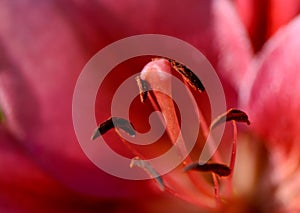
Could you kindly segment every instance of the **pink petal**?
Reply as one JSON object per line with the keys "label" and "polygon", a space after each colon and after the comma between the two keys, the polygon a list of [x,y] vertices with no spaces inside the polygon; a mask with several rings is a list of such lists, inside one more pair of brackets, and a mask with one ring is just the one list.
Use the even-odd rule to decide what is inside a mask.
{"label": "pink petal", "polygon": [[[108,196],[121,195],[126,196],[141,192],[150,189],[140,182],[126,181],[108,175],[93,165],[83,153],[78,143],[74,133],[72,121],[72,97],[76,79],[84,65],[91,55],[91,51],[87,50],[81,41],[76,28],[67,21],[69,17],[60,12],[59,7],[49,1],[41,3],[32,2],[22,3],[2,2],[1,13],[0,33],[2,44],[2,56],[3,60],[1,68],[1,103],[7,117],[9,128],[37,162],[52,175],[67,185],[81,192]],[[78,26],[83,26],[88,23],[82,18]],[[99,38],[97,46],[104,45],[103,39]]]}
{"label": "pink petal", "polygon": [[256,133],[272,146],[277,146],[283,150],[287,151],[295,145],[294,149],[299,146],[299,125],[298,118],[300,115],[300,93],[299,72],[298,68],[300,65],[298,54],[300,46],[300,42],[298,36],[300,32],[300,17],[299,17],[282,29],[269,40],[260,54],[253,63],[251,69],[243,82],[243,87],[240,94],[242,104],[247,108],[247,112],[252,122],[251,126],[255,129]]}

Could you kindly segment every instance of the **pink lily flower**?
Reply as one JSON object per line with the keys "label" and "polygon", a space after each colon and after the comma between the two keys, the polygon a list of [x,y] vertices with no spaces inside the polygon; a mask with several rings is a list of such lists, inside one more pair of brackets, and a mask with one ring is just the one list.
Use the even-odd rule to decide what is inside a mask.
{"label": "pink lily flower", "polygon": [[[179,2],[174,0],[171,4],[158,1],[150,1],[144,4],[134,0],[123,3],[108,1],[44,1],[38,2],[29,0],[24,2],[1,1],[0,6],[0,42],[1,47],[0,98],[0,108],[3,118],[0,127],[0,210],[4,212],[100,212],[104,211],[119,212],[139,211],[148,212],[166,211],[181,212],[198,212],[203,203],[197,198],[193,197],[188,188],[183,188],[192,204],[180,202],[165,192],[160,192],[154,181],[130,181],[117,178],[107,174],[92,164],[84,154],[77,142],[72,123],[72,96],[76,81],[85,63],[99,50],[114,41],[128,36],[145,33],[156,33],[174,36],[189,42],[203,52],[217,71],[223,83],[229,107],[235,107],[239,104],[249,116],[252,123],[250,130],[239,135],[236,165],[233,181],[234,195],[221,205],[224,211],[232,212],[256,210],[262,212],[290,212],[298,210],[297,203],[298,180],[297,122],[296,118],[299,113],[297,102],[297,60],[295,51],[299,45],[297,38],[299,28],[299,19],[294,20],[276,34],[279,24],[271,29],[269,42],[261,44],[262,50],[260,54],[253,55],[250,40],[232,2],[224,0]],[[107,89],[107,94],[97,112],[99,119],[106,119],[110,115],[106,107],[113,92]],[[126,67],[127,72],[137,72],[145,65],[143,60],[133,67]],[[116,149],[120,148],[117,135],[110,134],[111,139],[116,142]],[[242,171],[247,168],[247,180],[244,185]],[[209,202],[214,202],[214,193],[211,194]],[[123,71],[120,79],[129,73]],[[208,190],[211,184],[203,187]]]}

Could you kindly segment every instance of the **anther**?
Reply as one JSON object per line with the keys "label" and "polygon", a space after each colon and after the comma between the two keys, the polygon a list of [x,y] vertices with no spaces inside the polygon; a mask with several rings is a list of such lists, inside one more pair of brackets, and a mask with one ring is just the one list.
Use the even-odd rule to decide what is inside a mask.
{"label": "anther", "polygon": [[117,117],[111,117],[99,125],[95,131],[91,138],[93,140],[109,131],[109,130],[114,128],[121,129],[127,133],[131,136],[134,137],[136,134],[132,124],[127,120],[123,118]]}
{"label": "anther", "polygon": [[154,178],[158,185],[161,190],[163,191],[165,190],[165,186],[162,178],[158,173],[147,161],[143,160],[138,157],[136,157],[131,160],[130,167],[131,169],[134,165],[135,166],[139,167],[143,169],[148,173],[151,178]]}
{"label": "anther", "polygon": [[0,123],[4,123],[5,121],[5,115],[2,109],[1,108],[0,106]]}
{"label": "anther", "polygon": [[[169,61],[169,62],[173,69],[179,73],[192,88],[198,91],[203,92],[205,91],[205,87],[195,73],[186,66],[172,59],[165,57],[161,57],[163,58]],[[158,59],[156,58],[152,59],[154,60]]]}
{"label": "anther", "polygon": [[232,108],[233,109],[230,109],[226,112],[217,117],[212,123],[211,126],[211,130],[222,123],[229,121],[234,121],[232,120],[239,122],[244,122],[250,125],[250,122],[246,113],[240,110]]}
{"label": "anther", "polygon": [[223,164],[215,163],[208,163],[201,165],[198,163],[195,163],[188,165],[185,169],[186,172],[192,170],[194,170],[204,172],[212,172],[220,176],[220,177],[225,176],[229,176],[231,173],[231,169],[227,166]]}
{"label": "anther", "polygon": [[140,76],[138,76],[134,79],[136,79],[140,94],[140,99],[143,104],[147,98],[149,87],[147,81],[141,79]]}

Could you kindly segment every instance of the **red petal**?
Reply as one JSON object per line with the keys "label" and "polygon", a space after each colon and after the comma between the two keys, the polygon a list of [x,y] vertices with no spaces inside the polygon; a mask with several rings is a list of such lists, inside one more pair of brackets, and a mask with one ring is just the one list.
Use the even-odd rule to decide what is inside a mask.
{"label": "red petal", "polygon": [[111,13],[120,18],[130,27],[136,29],[137,33],[154,33],[165,34],[177,37],[186,41],[197,47],[208,59],[212,64],[224,82],[225,89],[232,93],[227,97],[230,99],[234,91],[230,91],[229,86],[238,86],[240,80],[247,68],[252,55],[252,51],[248,37],[244,27],[241,22],[235,9],[230,1],[220,1],[216,0],[210,1],[204,1],[192,0],[184,4],[179,0],[172,1],[172,4],[163,3],[160,1],[152,1],[147,4],[142,4],[137,0],[132,0],[123,5],[116,2],[114,3],[108,0],[103,2],[105,2]]}
{"label": "red petal", "polygon": [[300,1],[296,0],[288,0],[284,1],[280,0],[271,0],[270,3],[270,11],[269,20],[270,24],[269,29],[269,33],[268,31],[269,36],[273,35],[279,28],[287,24],[296,16],[300,13]]}
{"label": "red petal", "polygon": [[[1,157],[0,166],[0,186],[1,190],[0,197],[0,212],[50,212],[82,212],[82,208],[84,205],[95,205],[91,198],[81,196],[81,195],[74,192],[58,183],[46,174],[36,165],[35,165],[26,152],[14,138],[1,127],[0,130],[0,143],[1,147],[0,152]],[[79,202],[80,200],[82,206],[76,206]],[[87,202],[89,198],[91,201]]]}
{"label": "red petal", "polygon": [[241,16],[241,19],[246,27],[252,42],[253,47],[255,51],[257,51],[261,49],[266,40],[266,38],[268,27],[268,4],[267,0],[235,0],[235,3],[240,16]]}
{"label": "red petal", "polygon": [[252,41],[254,49],[258,52],[260,50],[268,38],[272,36],[278,29],[286,24],[294,18],[300,11],[300,2],[297,0],[289,0],[285,1],[279,0],[235,0],[235,3],[240,16],[247,29]]}

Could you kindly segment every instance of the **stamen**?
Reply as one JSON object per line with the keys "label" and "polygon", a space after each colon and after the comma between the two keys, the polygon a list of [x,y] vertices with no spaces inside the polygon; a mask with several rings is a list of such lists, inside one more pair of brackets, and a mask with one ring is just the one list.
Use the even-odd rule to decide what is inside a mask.
{"label": "stamen", "polygon": [[[136,77],[141,102],[144,103],[148,98],[156,111],[161,111],[162,115],[161,119],[167,124],[166,129],[171,143],[176,143],[176,147],[179,155],[186,156],[187,152],[181,131],[177,115],[172,98],[172,82],[169,76],[174,68],[183,78],[185,85],[194,89],[200,92],[204,92],[205,88],[199,78],[186,66],[172,59],[162,57],[152,60],[159,60],[157,61],[148,63],[141,72],[141,75]],[[250,122],[246,113],[237,109],[230,109],[218,117],[213,121],[209,129],[204,116],[200,109],[201,128],[204,136],[208,136],[210,130],[227,121],[232,121],[234,134],[232,148],[231,157],[229,166],[217,162],[221,162],[218,158],[218,152],[212,157],[211,161],[205,164],[193,163],[185,167],[184,171],[189,173],[181,174],[185,178],[189,178],[189,185],[195,187],[206,196],[210,197],[210,204],[202,203],[204,205],[216,207],[212,196],[211,185],[205,185],[206,181],[206,177],[193,172],[187,172],[193,170],[200,172],[210,172],[214,186],[215,199],[217,203],[217,207],[221,206],[220,191],[220,183],[228,187],[230,193],[232,193],[232,177],[236,155],[237,131],[236,122],[243,122],[249,125]],[[177,191],[179,187],[172,188],[172,179],[176,185],[179,178],[169,178],[168,174],[163,178],[152,166],[144,157],[142,154],[122,138],[121,138],[134,156],[141,156],[132,158],[130,163],[130,167],[136,166],[142,169],[157,183],[160,190],[169,192],[175,195],[191,202],[195,202],[194,198],[189,197],[189,193],[181,193],[181,190]],[[121,129],[134,138],[136,133],[132,124],[126,119],[118,117],[111,117],[98,126],[91,138],[93,140],[114,128],[117,132]],[[192,161],[191,155],[187,155],[182,165],[184,166]],[[150,88],[153,89],[149,94],[148,91]],[[0,109],[0,123],[1,121],[1,107]],[[225,180],[220,177],[229,177]]]}
{"label": "stamen", "polygon": [[117,117],[111,117],[99,125],[95,131],[91,138],[91,140],[94,140],[101,135],[105,134],[105,133],[111,129],[115,128],[124,130],[127,133],[131,136],[134,137],[135,135],[135,131],[132,124],[127,120],[123,118]]}
{"label": "stamen", "polygon": [[[233,127],[233,137],[232,150],[230,162],[230,168],[232,172],[233,173],[235,165],[236,158],[236,154],[237,138],[237,128],[236,121],[234,120],[232,121]],[[228,184],[228,190],[227,190],[231,195],[233,191],[233,180],[234,179],[230,178]]]}
{"label": "stamen", "polygon": [[135,166],[139,167],[143,169],[148,173],[150,177],[154,178],[158,185],[160,189],[160,190],[164,191],[165,189],[165,185],[162,178],[158,173],[148,162],[143,160],[138,157],[136,157],[131,160],[130,167],[131,169],[134,165]]}
{"label": "stamen", "polygon": [[215,198],[218,206],[220,206],[221,202],[220,197],[220,189],[218,179],[215,173],[212,173],[212,177],[214,184],[214,186]]}
{"label": "stamen", "polygon": [[236,152],[237,136],[237,128],[236,121],[233,120],[232,122],[233,126],[233,137],[232,152],[230,163],[230,169],[233,170],[234,168],[236,156]]}
{"label": "stamen", "polygon": [[[222,123],[229,121],[232,121],[233,127],[233,139],[231,156],[229,169],[230,169],[232,175],[233,173],[235,164],[236,156],[237,136],[237,127],[236,122],[244,122],[250,125],[250,122],[246,113],[240,110],[231,108],[233,109],[230,109],[226,112],[218,117],[213,121],[211,125],[211,129],[215,128],[216,127]],[[230,177],[227,186],[227,191],[232,194],[232,177]]]}
{"label": "stamen", "polygon": [[219,116],[213,121],[211,125],[211,129],[212,129],[224,122],[228,121],[232,121],[233,120],[239,122],[244,122],[250,125],[250,120],[249,122],[248,117],[246,113],[240,110],[232,108],[233,109],[230,109],[226,112]]}
{"label": "stamen", "polygon": [[181,131],[179,122],[172,97],[171,73],[172,69],[168,60],[163,58],[160,58],[147,64],[143,69],[140,76],[142,80],[146,81],[153,91],[153,98],[149,95],[151,103],[155,108],[159,108],[160,112],[161,112],[163,121],[166,122],[166,131],[169,136],[171,142],[175,144],[176,142],[176,148],[179,155],[186,156],[187,154],[186,146],[181,135]]}
{"label": "stamen", "polygon": [[[172,68],[182,75],[183,77],[193,89],[197,90],[201,92],[203,92],[205,91],[205,87],[204,86],[200,80],[194,72],[189,69],[189,68],[182,64],[172,59],[165,57],[161,57],[169,61]],[[156,60],[155,58],[152,60]]]}
{"label": "stamen", "polygon": [[148,83],[144,80],[142,80],[140,76],[138,76],[134,79],[136,79],[140,94],[140,99],[143,104],[147,98],[149,88]]}
{"label": "stamen", "polygon": [[231,173],[231,169],[227,166],[223,164],[215,163],[208,163],[201,165],[198,163],[193,163],[185,168],[185,170],[186,172],[190,170],[194,170],[204,172],[212,172],[220,176],[221,177],[225,176],[229,176]]}

